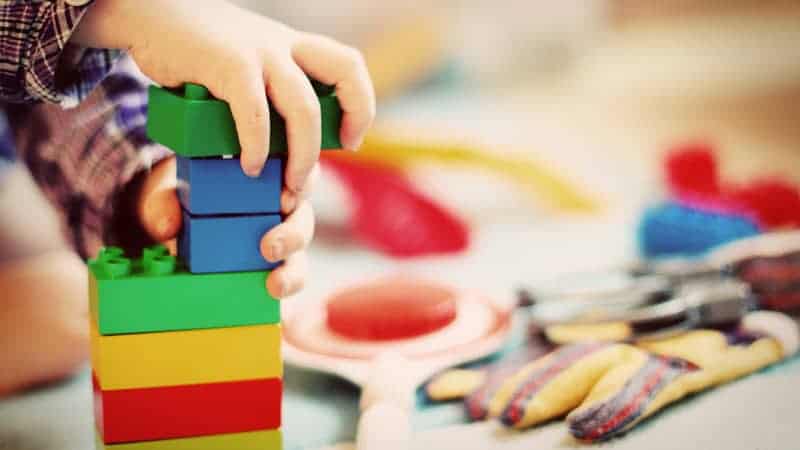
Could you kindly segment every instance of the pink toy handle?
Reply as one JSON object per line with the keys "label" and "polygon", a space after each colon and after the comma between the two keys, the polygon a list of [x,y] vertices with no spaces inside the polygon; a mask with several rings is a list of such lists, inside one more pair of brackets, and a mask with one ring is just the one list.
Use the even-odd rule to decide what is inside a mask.
{"label": "pink toy handle", "polygon": [[410,446],[410,440],[411,434],[409,413],[402,408],[389,402],[383,402],[372,405],[363,412],[359,420],[356,441],[356,450],[408,450]]}
{"label": "pink toy handle", "polygon": [[386,353],[377,357],[363,386],[360,406],[362,411],[358,424],[356,440],[356,450],[409,450],[411,435],[410,415],[413,404],[413,395],[415,387],[412,374],[409,370],[410,363],[398,353]]}

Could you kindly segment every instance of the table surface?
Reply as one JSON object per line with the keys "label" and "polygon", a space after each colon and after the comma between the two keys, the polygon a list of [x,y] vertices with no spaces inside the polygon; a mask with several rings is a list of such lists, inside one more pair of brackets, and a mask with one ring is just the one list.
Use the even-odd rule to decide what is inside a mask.
{"label": "table surface", "polygon": [[[469,254],[461,257],[408,262],[385,261],[380,257],[355,247],[349,249],[319,244],[312,250],[311,258],[319,268],[336,259],[336,271],[315,268],[315,280],[302,296],[291,301],[313,301],[337,286],[399,270],[431,275],[451,283],[474,287],[493,294],[499,299],[511,297],[512,287],[521,282],[534,282],[543,277],[541,271],[563,272],[576,268],[600,267],[610,260],[623,260],[628,253],[626,225],[617,221],[596,220],[580,222],[569,220],[562,223],[556,221],[538,226],[510,222],[482,226]],[[797,406],[800,402],[800,362],[796,361],[714,390],[674,407],[622,439],[606,445],[611,449],[668,448],[781,449],[796,441]],[[72,380],[0,402],[0,450],[86,450],[93,446],[90,380],[86,371]],[[352,439],[355,431],[358,391],[347,383],[332,377],[289,367],[285,375],[284,433],[286,449],[316,448]],[[574,448],[563,425],[558,422],[523,433],[507,433],[490,424],[461,425],[463,414],[458,403],[440,406],[420,405],[414,415],[415,449],[454,448],[473,449]],[[518,253],[521,243],[525,243],[523,261],[507,257]]]}

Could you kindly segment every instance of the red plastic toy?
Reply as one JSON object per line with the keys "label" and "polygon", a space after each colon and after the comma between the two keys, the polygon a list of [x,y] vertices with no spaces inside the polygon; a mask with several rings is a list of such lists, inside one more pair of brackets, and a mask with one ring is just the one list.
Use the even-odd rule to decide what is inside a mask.
{"label": "red plastic toy", "polygon": [[347,187],[355,205],[355,211],[351,224],[354,234],[370,247],[395,257],[412,257],[433,254],[452,253],[464,250],[469,244],[469,231],[467,225],[444,208],[414,189],[410,182],[401,171],[387,166],[332,157],[322,157],[322,164],[333,171]]}
{"label": "red plastic toy", "polygon": [[666,175],[666,181],[671,195],[679,199],[687,196],[717,198],[721,195],[721,190],[716,159],[712,147],[704,143],[690,143],[673,149],[667,156],[664,163],[664,168]]}
{"label": "red plastic toy", "polygon": [[764,177],[742,185],[727,183],[720,179],[713,147],[703,143],[692,143],[676,147],[669,153],[664,163],[667,185],[672,196],[682,203],[719,212],[744,215],[754,218],[761,228],[766,230],[800,226],[800,191],[797,186],[778,177]]}
{"label": "red plastic toy", "polygon": [[400,278],[380,281],[346,290],[331,298],[327,303],[327,324],[330,329],[338,334],[356,340],[381,341],[403,339],[416,337],[440,330],[454,321],[457,313],[456,299],[452,290],[435,284],[418,282]]}

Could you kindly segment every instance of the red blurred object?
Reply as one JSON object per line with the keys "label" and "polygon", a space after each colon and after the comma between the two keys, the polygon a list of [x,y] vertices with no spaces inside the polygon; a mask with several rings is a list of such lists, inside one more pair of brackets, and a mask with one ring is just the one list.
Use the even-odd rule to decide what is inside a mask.
{"label": "red blurred object", "polygon": [[740,187],[731,188],[726,194],[726,198],[745,209],[752,211],[757,218],[761,226],[768,229],[794,227],[800,226],[800,193],[796,187],[785,181],[775,178],[766,178],[752,182]]}
{"label": "red blurred object", "polygon": [[795,289],[790,289],[783,292],[774,292],[761,294],[761,304],[767,308],[779,311],[796,312],[800,309],[800,293]]}
{"label": "red blurred object", "polygon": [[413,338],[440,330],[454,321],[457,313],[456,298],[452,290],[436,284],[401,278],[378,281],[349,289],[338,294],[328,301],[326,307],[327,312],[326,321],[328,328],[340,335],[356,340],[381,341]]}
{"label": "red blurred object", "polygon": [[776,177],[763,178],[740,186],[726,185],[719,177],[714,149],[709,144],[693,143],[673,148],[667,156],[664,163],[667,184],[671,195],[681,202],[691,206],[713,211],[747,216],[755,219],[761,228],[770,229],[800,226],[800,192],[797,187],[788,182]]}
{"label": "red blurred object", "polygon": [[712,146],[705,143],[692,143],[676,147],[670,151],[664,163],[667,182],[671,195],[680,198],[685,196],[698,197],[719,197],[721,193],[717,164]]}
{"label": "red blurred object", "polygon": [[760,259],[745,265],[736,276],[752,285],[759,284],[768,284],[777,285],[782,284],[800,286],[800,264],[794,263],[787,264],[779,260]]}
{"label": "red blurred object", "polygon": [[758,256],[736,263],[732,268],[736,277],[750,285],[751,290],[762,307],[781,311],[792,312],[800,311],[800,252],[796,251],[776,256]]}
{"label": "red blurred object", "polygon": [[351,220],[352,231],[370,247],[395,257],[413,257],[431,254],[452,253],[464,250],[469,244],[469,230],[466,224],[438,204],[415,190],[403,172],[384,165],[360,162],[336,156],[320,158],[323,166],[329,168],[342,180],[355,204],[355,213]]}

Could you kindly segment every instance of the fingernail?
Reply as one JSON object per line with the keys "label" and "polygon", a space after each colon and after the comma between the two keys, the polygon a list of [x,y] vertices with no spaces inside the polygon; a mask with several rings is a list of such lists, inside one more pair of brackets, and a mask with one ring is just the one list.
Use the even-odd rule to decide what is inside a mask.
{"label": "fingernail", "polygon": [[[292,195],[297,196],[301,193],[303,187],[302,183],[292,182],[291,184],[287,183],[287,187]],[[299,175],[292,176],[292,180],[296,180],[300,178]]]}
{"label": "fingernail", "polygon": [[356,140],[355,144],[351,149],[352,151],[356,151],[360,149],[360,148],[363,144],[364,140],[364,136],[362,135]]}
{"label": "fingernail", "polygon": [[282,201],[283,211],[287,213],[294,211],[297,201],[297,197],[294,193],[288,192],[284,192]]}
{"label": "fingernail", "polygon": [[271,245],[271,254],[273,261],[278,261],[283,259],[285,250],[283,240],[280,236],[273,241]]}
{"label": "fingernail", "polygon": [[246,175],[252,178],[255,178],[259,176],[261,171],[261,168],[256,166],[252,164],[244,164],[243,166],[243,170]]}
{"label": "fingernail", "polygon": [[284,298],[290,295],[291,291],[291,282],[290,284],[288,278],[284,276],[284,277],[281,278],[281,298]]}
{"label": "fingernail", "polygon": [[363,143],[364,139],[364,135],[360,135],[350,139],[344,139],[341,141],[346,142],[345,149],[351,151],[355,151],[359,149]]}

